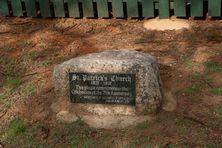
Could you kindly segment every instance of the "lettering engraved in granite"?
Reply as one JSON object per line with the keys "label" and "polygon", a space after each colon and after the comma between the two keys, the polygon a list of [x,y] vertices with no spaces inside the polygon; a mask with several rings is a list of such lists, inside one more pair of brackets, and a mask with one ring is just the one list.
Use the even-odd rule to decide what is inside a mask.
{"label": "lettering engraved in granite", "polygon": [[71,102],[78,103],[87,103],[108,104],[120,104],[131,105],[135,105],[136,90],[135,85],[135,74],[114,74],[108,73],[104,74],[90,73],[69,73],[70,87],[70,96]]}

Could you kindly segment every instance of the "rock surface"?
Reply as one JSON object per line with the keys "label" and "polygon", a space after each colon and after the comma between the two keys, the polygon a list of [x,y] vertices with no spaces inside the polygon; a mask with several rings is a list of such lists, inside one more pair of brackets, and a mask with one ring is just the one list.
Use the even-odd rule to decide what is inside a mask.
{"label": "rock surface", "polygon": [[[124,50],[108,50],[100,53],[96,53],[85,55],[80,57],[74,58],[59,65],[55,67],[54,72],[54,82],[56,97],[56,101],[52,104],[52,109],[57,113],[63,110],[66,110],[72,114],[78,115],[79,117],[88,115],[109,116],[132,116],[136,117],[146,115],[156,112],[160,108],[162,104],[162,100],[161,83],[158,66],[156,59],[150,55],[135,51],[123,49]],[[136,105],[132,106],[124,105],[90,104],[71,103],[69,96],[69,72],[101,73],[125,73],[136,74]]]}

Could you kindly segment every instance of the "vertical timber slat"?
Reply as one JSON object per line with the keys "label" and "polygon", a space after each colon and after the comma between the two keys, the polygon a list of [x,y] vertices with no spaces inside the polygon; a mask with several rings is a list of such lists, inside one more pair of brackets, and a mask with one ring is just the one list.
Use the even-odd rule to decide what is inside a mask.
{"label": "vertical timber slat", "polygon": [[186,0],[174,0],[174,15],[180,17],[185,17],[186,15]]}
{"label": "vertical timber slat", "polygon": [[37,16],[36,7],[35,0],[25,0],[26,9],[27,13],[27,17],[28,16],[36,17]]}
{"label": "vertical timber slat", "polygon": [[143,0],[142,3],[142,7],[143,11],[142,9],[143,17],[154,17],[154,1],[152,0]]}
{"label": "vertical timber slat", "polygon": [[136,0],[127,0],[127,16],[130,17],[138,17],[139,13],[138,15],[138,1]]}
{"label": "vertical timber slat", "polygon": [[221,0],[208,0],[208,14],[209,16],[213,16],[217,17],[221,16]]}
{"label": "vertical timber slat", "polygon": [[71,17],[80,17],[79,7],[78,2],[78,0],[67,0],[68,5],[69,15]]}
{"label": "vertical timber slat", "polygon": [[64,2],[63,0],[53,0],[53,3],[55,15],[57,17],[65,17]]}
{"label": "vertical timber slat", "polygon": [[102,17],[100,18],[105,17],[109,17],[108,8],[108,1],[106,0],[96,0],[97,5],[98,17]]}
{"label": "vertical timber slat", "polygon": [[159,0],[159,15],[160,19],[164,19],[169,18],[170,14],[169,13],[170,9],[169,11],[170,7],[169,8],[170,4],[169,6],[169,0]]}
{"label": "vertical timber slat", "polygon": [[20,0],[11,0],[12,9],[14,17],[15,16],[23,16],[22,5]]}
{"label": "vertical timber slat", "polygon": [[46,17],[51,17],[50,8],[49,1],[47,0],[39,0],[39,4],[40,8],[41,16]]}
{"label": "vertical timber slat", "polygon": [[86,17],[94,17],[93,2],[92,0],[83,0],[82,2],[83,12],[83,16]]}
{"label": "vertical timber slat", "polygon": [[194,17],[202,17],[203,15],[203,0],[191,0],[191,16]]}
{"label": "vertical timber slat", "polygon": [[9,11],[8,7],[7,0],[0,0],[0,16],[5,16],[9,15]]}
{"label": "vertical timber slat", "polygon": [[123,6],[123,1],[121,0],[112,0],[112,15],[115,17],[124,17]]}

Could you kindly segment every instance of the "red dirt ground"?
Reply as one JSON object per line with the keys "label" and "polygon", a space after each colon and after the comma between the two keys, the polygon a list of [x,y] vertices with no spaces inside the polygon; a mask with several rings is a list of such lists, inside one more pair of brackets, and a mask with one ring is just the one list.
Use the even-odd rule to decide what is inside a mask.
{"label": "red dirt ground", "polygon": [[[189,29],[184,29],[176,31],[158,31],[146,30],[143,26],[144,21],[135,20],[105,19],[54,19],[8,18],[0,17],[0,133],[0,146],[11,147],[19,146],[26,147],[88,147],[192,147],[222,147],[222,31],[222,21],[210,21],[200,20],[196,21],[192,20],[193,26]],[[160,64],[161,75],[165,91],[172,97],[177,100],[177,106],[175,110],[171,112],[161,111],[155,116],[158,118],[150,123],[142,123],[135,127],[131,127],[120,130],[92,129],[80,121],[71,125],[62,124],[55,121],[55,116],[50,109],[54,96],[52,81],[52,72],[54,66],[68,59],[88,53],[97,52],[107,49],[121,49],[126,48],[150,54],[157,57]],[[19,134],[19,130],[15,132],[10,130],[18,126],[13,127],[12,121],[15,117],[22,121],[26,130]],[[13,137],[11,133],[16,133]]]}

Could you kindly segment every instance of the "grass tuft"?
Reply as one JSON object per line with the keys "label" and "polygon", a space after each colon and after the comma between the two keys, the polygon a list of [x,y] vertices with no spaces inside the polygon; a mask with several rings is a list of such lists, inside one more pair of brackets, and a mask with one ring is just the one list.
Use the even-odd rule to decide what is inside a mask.
{"label": "grass tuft", "polygon": [[177,133],[181,135],[188,135],[189,134],[191,130],[187,127],[183,126],[181,126],[177,128]]}
{"label": "grass tuft", "polygon": [[11,107],[12,102],[11,101],[10,99],[7,99],[7,95],[5,94],[0,94],[0,103],[1,103],[7,108]]}
{"label": "grass tuft", "polygon": [[188,58],[190,57],[186,57],[184,58],[184,62],[188,67],[192,67],[193,66],[193,62],[192,59]]}
{"label": "grass tuft", "polygon": [[211,93],[215,95],[222,95],[222,87],[218,88],[213,88],[211,89]]}
{"label": "grass tuft", "polygon": [[33,51],[29,53],[28,57],[33,61],[37,60],[40,56],[40,52],[34,51]]}
{"label": "grass tuft", "polygon": [[22,79],[19,77],[14,77],[16,78],[10,77],[6,80],[5,85],[6,85],[12,88],[16,88],[17,87],[22,83]]}
{"label": "grass tuft", "polygon": [[29,42],[25,41],[20,41],[18,44],[19,47],[21,48],[25,48],[29,46]]}
{"label": "grass tuft", "polygon": [[145,129],[149,127],[148,123],[147,122],[147,121],[139,123],[136,125],[137,130],[138,129]]}
{"label": "grass tuft", "polygon": [[1,94],[0,92],[0,101],[5,99],[5,94]]}
{"label": "grass tuft", "polygon": [[205,66],[208,72],[222,72],[222,65],[221,67],[218,63],[210,61],[208,62],[207,63],[206,61]]}
{"label": "grass tuft", "polygon": [[10,122],[10,127],[7,133],[9,139],[13,139],[17,136],[23,134],[27,131],[27,126],[24,121],[17,117]]}
{"label": "grass tuft", "polygon": [[35,92],[36,94],[37,88],[35,85],[36,84],[34,84],[30,82],[29,84],[28,82],[26,86],[24,86],[23,91],[26,96],[30,96],[34,94]]}
{"label": "grass tuft", "polygon": [[211,87],[212,83],[213,83],[213,79],[206,74],[204,73],[205,74],[199,73],[195,73],[191,75],[191,80],[192,84],[191,86],[187,88],[185,92],[189,95],[190,95],[190,96],[200,92],[204,89]]}
{"label": "grass tuft", "polygon": [[9,47],[3,47],[1,50],[5,52],[10,52],[14,50],[13,48]]}

